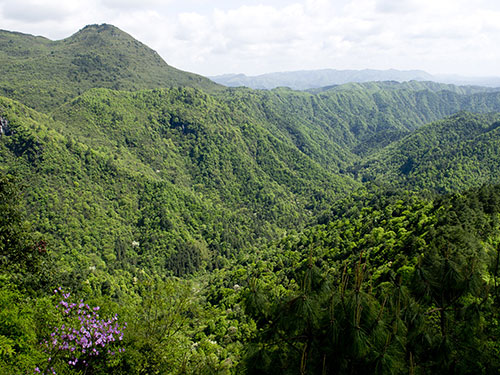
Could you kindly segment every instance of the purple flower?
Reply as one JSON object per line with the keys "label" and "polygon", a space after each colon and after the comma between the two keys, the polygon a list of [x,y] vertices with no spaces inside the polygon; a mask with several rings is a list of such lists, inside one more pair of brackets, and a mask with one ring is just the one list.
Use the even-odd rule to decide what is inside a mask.
{"label": "purple flower", "polygon": [[[54,331],[50,333],[50,341],[45,340],[40,343],[45,345],[45,351],[49,354],[59,351],[63,354],[57,357],[61,360],[65,360],[70,366],[75,366],[79,360],[86,366],[90,364],[84,360],[99,356],[101,352],[97,349],[100,347],[111,355],[115,355],[116,348],[113,343],[117,337],[122,341],[124,333],[120,330],[126,328],[126,322],[122,328],[118,325],[118,314],[107,320],[101,320],[97,311],[101,310],[99,306],[91,307],[82,300],[77,303],[71,302],[70,297],[70,293],[64,293],[61,288],[53,290],[55,294],[61,291],[63,299],[56,304],[56,307],[60,312],[62,323],[60,327],[54,327]],[[118,348],[118,353],[124,352],[124,348]],[[39,366],[34,371],[40,373]],[[47,359],[50,363],[51,358]],[[50,369],[55,373],[53,368]]]}

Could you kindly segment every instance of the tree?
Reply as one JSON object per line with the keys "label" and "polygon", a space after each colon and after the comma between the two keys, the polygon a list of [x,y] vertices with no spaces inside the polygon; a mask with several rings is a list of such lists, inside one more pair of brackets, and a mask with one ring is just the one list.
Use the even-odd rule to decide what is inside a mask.
{"label": "tree", "polygon": [[21,193],[14,179],[11,175],[2,175],[0,179],[0,272],[8,272],[11,274],[15,274],[27,272],[35,273],[40,263],[40,257],[46,253],[46,243],[42,240],[36,241],[34,237],[30,232],[30,226],[24,219],[21,203]]}

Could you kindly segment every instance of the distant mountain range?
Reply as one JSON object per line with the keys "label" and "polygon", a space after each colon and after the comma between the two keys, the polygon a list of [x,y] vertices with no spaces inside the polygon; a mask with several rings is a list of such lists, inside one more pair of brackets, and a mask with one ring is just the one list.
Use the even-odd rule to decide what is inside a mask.
{"label": "distant mountain range", "polygon": [[491,87],[500,87],[500,77],[463,77],[455,75],[433,75],[421,70],[398,70],[394,69],[384,70],[365,69],[363,70],[347,70],[323,69],[321,70],[307,70],[269,73],[255,76],[247,76],[243,74],[227,74],[209,77],[212,80],[220,84],[231,87],[237,87],[244,86],[256,89],[272,89],[278,87],[288,87],[297,90],[304,90],[322,87],[338,85],[353,82],[392,81],[404,82],[405,81],[431,81],[463,85],[475,85]]}

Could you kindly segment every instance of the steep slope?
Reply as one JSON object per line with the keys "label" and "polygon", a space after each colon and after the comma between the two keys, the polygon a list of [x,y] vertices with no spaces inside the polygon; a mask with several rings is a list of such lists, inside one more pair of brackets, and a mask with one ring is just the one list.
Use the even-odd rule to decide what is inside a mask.
{"label": "steep slope", "polygon": [[[223,88],[208,92],[197,88],[180,88],[128,91],[148,85],[196,82],[214,87],[209,81],[187,75],[169,67],[149,49],[112,26],[88,26],[67,40],[53,42],[43,38],[4,32],[4,60],[13,60],[5,66],[5,83],[12,83],[11,96],[19,96],[51,113],[45,115],[3,98],[0,115],[9,126],[9,134],[0,139],[2,170],[17,176],[32,186],[27,197],[31,214],[41,232],[49,234],[57,249],[63,253],[70,246],[88,260],[95,256],[103,267],[114,264],[125,255],[134,264],[181,273],[220,263],[219,255],[231,256],[242,249],[253,248],[259,241],[275,237],[285,230],[301,228],[343,195],[362,184],[349,177],[352,172],[361,181],[376,179],[412,184],[421,188],[444,189],[432,180],[425,182],[431,160],[416,170],[402,155],[418,152],[426,145],[414,145],[408,150],[397,150],[406,140],[378,155],[380,149],[407,135],[424,124],[464,109],[480,112],[500,111],[500,93],[479,88],[445,85],[428,82],[351,84],[309,92],[299,92],[286,89],[267,91]],[[496,178],[494,160],[486,166],[477,164],[467,152],[465,165],[470,165],[453,188],[448,180],[441,180],[448,191]],[[444,161],[454,142],[468,142],[469,133],[463,131],[453,139],[442,138],[445,150],[440,156]],[[45,84],[53,96],[38,92]],[[478,117],[477,123],[488,121],[489,117]],[[113,85],[115,89],[91,87]],[[23,82],[19,76],[31,72]],[[141,243],[139,250],[131,243]],[[72,99],[82,89],[82,94]]]}
{"label": "steep slope", "polygon": [[20,101],[33,108],[45,110],[52,108],[74,97],[91,88],[102,87],[127,90],[133,90],[151,88],[186,86],[203,88],[209,90],[216,90],[218,86],[206,78],[194,74],[181,71],[168,65],[157,53],[119,29],[111,25],[89,25],[70,37],[59,41],[51,41],[45,38],[0,30],[0,94]]}
{"label": "steep slope", "polygon": [[[283,88],[271,90],[192,88],[180,72],[179,87],[139,89],[156,86],[155,71],[169,83],[164,63],[152,64],[151,51],[109,26],[91,26],[63,42],[15,34],[3,59],[10,71],[2,79],[12,97],[19,97],[40,112],[10,98],[0,98],[0,374],[41,372],[111,374],[151,373],[186,374],[254,373],[259,374],[377,373],[406,374],[496,373],[499,365],[500,186],[487,186],[464,192],[464,188],[491,181],[498,183],[500,113],[500,93],[479,88],[448,86],[430,82],[349,84],[302,93]],[[101,326],[117,346],[104,345],[98,328],[92,341],[74,341],[75,333]],[[421,198],[427,190],[458,192],[446,197]],[[83,306],[93,315],[89,325],[82,327]],[[115,327],[96,319],[97,311]],[[24,82],[12,62],[27,75]],[[466,109],[487,114],[454,113]]]}
{"label": "steep slope", "polygon": [[219,264],[221,255],[231,257],[243,249],[253,248],[259,241],[276,236],[284,230],[304,227],[314,214],[323,210],[339,196],[359,185],[351,179],[334,175],[302,152],[288,139],[272,133],[265,122],[258,122],[242,113],[230,110],[225,104],[198,90],[185,88],[145,91],[131,93],[100,89],[93,89],[63,106],[50,118],[7,99],[1,99],[0,114],[4,122],[8,123],[10,134],[0,139],[0,158],[3,172],[13,174],[30,186],[27,196],[30,217],[36,224],[36,229],[48,235],[53,247],[65,255],[66,265],[75,261],[113,268],[129,267],[131,263],[148,269],[167,270],[180,274]]}
{"label": "steep slope", "polygon": [[[361,184],[348,177],[351,172],[361,180],[391,181],[404,187],[456,190],[498,178],[495,116],[461,115],[442,122],[429,141],[441,142],[440,155],[419,161],[428,146],[425,142],[408,142],[434,128],[427,125],[396,144],[409,147],[399,150],[395,145],[350,169],[351,164],[362,159],[341,147],[340,136],[355,145],[359,142],[348,121],[365,121],[370,127],[365,134],[380,134],[379,125],[406,132],[404,118],[420,115],[414,126],[429,116],[436,116],[446,96],[481,107],[496,106],[497,96],[490,101],[483,96],[477,98],[448,92],[385,90],[329,93],[326,97],[284,90],[261,92],[238,90],[209,95],[197,89],[177,88],[128,92],[94,88],[63,105],[49,117],[29,110],[18,103],[3,99],[0,113],[3,119],[8,122],[11,135],[2,137],[0,154],[3,172],[18,176],[31,186],[28,196],[30,211],[39,231],[50,235],[55,246],[62,252],[70,245],[87,261],[98,262],[103,267],[122,267],[121,262],[137,264],[149,269],[168,270],[180,274],[223,262],[221,255],[230,257],[286,230],[302,228],[337,200]],[[439,177],[441,163],[451,163],[450,154],[457,147],[462,156],[463,172],[449,179]],[[321,109],[322,100],[349,104],[338,117],[336,127]],[[436,103],[413,107],[403,100],[435,96],[440,100]],[[370,121],[373,110],[380,110],[380,118],[391,118],[391,123]],[[381,97],[395,105],[389,108],[381,106]],[[414,164],[406,169],[410,157]],[[453,128],[455,119],[460,126]],[[138,242],[140,249],[131,245]]]}
{"label": "steep slope", "polygon": [[[2,135],[0,154],[3,172],[16,175],[30,186],[27,196],[29,211],[37,230],[47,235],[54,249],[63,254],[64,264],[80,263],[103,268],[142,267],[180,274],[223,263],[221,256],[230,257],[263,241],[278,236],[285,230],[302,228],[339,198],[359,185],[344,172],[353,172],[363,181],[372,178],[402,183],[401,167],[406,161],[372,158],[374,164],[362,163],[349,170],[351,164],[362,159],[348,151],[346,145],[355,147],[369,135],[380,135],[384,126],[393,131],[408,132],[406,119],[414,115],[414,128],[430,116],[437,116],[457,106],[473,104],[480,109],[495,107],[498,97],[493,94],[474,96],[445,92],[398,90],[346,90],[317,95],[280,90],[261,92],[249,90],[230,90],[211,95],[195,89],[179,88],[130,92],[101,89],[92,89],[63,105],[49,117],[28,109],[7,99],[2,100],[0,115],[8,124],[10,135]],[[472,163],[449,190],[457,190],[482,181],[476,173],[495,180],[495,154],[490,164],[485,165],[467,154],[464,164]],[[419,188],[434,187],[435,181],[447,181],[427,178],[429,168],[424,164],[407,183]],[[445,150],[452,150],[456,142],[465,142],[470,132],[463,130],[454,139],[442,139]],[[478,116],[477,135],[484,126],[484,118]],[[401,155],[423,149],[412,145],[409,150],[401,150]],[[352,125],[366,124],[357,135]],[[493,129],[482,136],[487,140],[495,133]],[[427,98],[438,98],[437,102],[428,103]],[[449,136],[449,130],[443,129],[442,133]],[[410,104],[415,99],[421,106]]]}
{"label": "steep slope", "polygon": [[412,82],[408,83],[383,82],[379,83],[348,84],[312,93],[295,91],[281,88],[269,91],[258,91],[247,89],[230,89],[215,94],[222,100],[227,101],[231,107],[244,111],[249,116],[256,116],[276,126],[274,131],[284,133],[305,153],[337,172],[343,169],[348,164],[375,151],[404,136],[426,123],[440,119],[462,110],[477,112],[500,111],[500,93],[472,87],[460,87],[429,82]]}
{"label": "steep slope", "polygon": [[390,181],[394,186],[418,190],[427,189],[438,192],[459,191],[469,187],[476,186],[486,183],[497,183],[500,178],[500,114],[487,114],[483,115],[461,112],[442,120],[426,125],[399,141],[389,146],[366,161],[354,167],[353,171],[361,180]]}

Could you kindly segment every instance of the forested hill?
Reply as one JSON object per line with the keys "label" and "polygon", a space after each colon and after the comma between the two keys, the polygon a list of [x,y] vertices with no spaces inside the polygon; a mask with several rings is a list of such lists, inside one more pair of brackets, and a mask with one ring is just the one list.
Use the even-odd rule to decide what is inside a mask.
{"label": "forested hill", "polygon": [[389,146],[352,169],[358,177],[365,181],[391,181],[393,185],[400,188],[446,192],[458,191],[471,186],[471,181],[476,185],[499,182],[500,160],[500,136],[499,132],[500,118],[498,114],[481,115],[468,112],[461,112],[442,120],[424,126],[397,142]]}
{"label": "forested hill", "polygon": [[260,90],[221,87],[205,78],[171,68],[150,49],[111,25],[92,25],[61,41],[0,31],[0,280],[0,373],[187,374],[283,373],[288,374],[377,374],[494,373],[499,368],[498,295],[499,251],[500,91],[478,87],[463,87],[427,82],[388,82],[354,83],[302,92],[288,89]]}
{"label": "forested hill", "polygon": [[359,156],[364,156],[383,147],[425,124],[442,118],[463,110],[478,112],[500,111],[500,93],[486,89],[439,84],[432,82],[413,82],[407,83],[384,82],[364,84],[348,84],[314,93],[299,92],[281,88],[269,91],[242,89],[230,89],[214,94],[250,116],[257,116],[277,126],[279,131],[288,135],[303,152],[333,168],[346,164],[332,161],[332,151],[338,154],[338,147],[353,154],[346,163],[351,163]]}
{"label": "forested hill", "polygon": [[[339,195],[359,186],[352,178],[335,174],[299,150],[290,139],[272,127],[270,123],[253,118],[196,89],[168,89],[130,93],[95,88],[63,106],[51,118],[6,98],[0,101],[0,114],[8,126],[10,135],[4,136],[0,145],[1,168],[4,173],[15,175],[28,186],[26,198],[35,228],[49,237],[53,248],[68,256],[67,262],[97,262],[105,269],[129,261],[166,273],[182,274],[216,264],[221,255],[229,257],[253,247],[256,241],[272,238],[287,229],[300,228],[312,220],[313,214],[325,209]],[[139,241],[140,248],[131,247],[132,241]],[[78,255],[72,259],[75,249]]]}
{"label": "forested hill", "polygon": [[79,95],[90,88],[103,87],[126,90],[179,86],[199,87],[208,90],[216,90],[219,86],[205,77],[179,70],[170,66],[154,51],[121,30],[111,25],[88,25],[67,39],[53,41],[40,37],[0,30],[0,94],[18,100],[31,107],[42,110],[56,106]]}
{"label": "forested hill", "polygon": [[[128,258],[166,272],[180,274],[220,263],[219,255],[234,255],[251,248],[255,242],[272,238],[286,230],[303,228],[347,192],[360,187],[363,181],[374,179],[398,181],[398,176],[389,175],[393,163],[383,161],[379,170],[358,171],[367,162],[362,157],[366,150],[374,152],[423,124],[427,118],[438,118],[463,107],[496,108],[500,95],[493,93],[465,94],[425,89],[427,85],[420,85],[413,91],[406,85],[386,89],[380,84],[369,88],[357,87],[317,94],[278,90],[268,92],[230,89],[211,94],[193,88],[180,88],[129,92],[106,89],[93,89],[59,107],[49,116],[27,109],[20,104],[6,99],[2,101],[2,116],[9,124],[12,135],[4,137],[0,150],[3,171],[17,176],[31,186],[26,196],[36,229],[51,237],[51,244],[62,251],[69,245],[81,255],[90,252],[100,261],[104,269],[121,257],[118,244],[124,238],[141,240],[141,251],[126,245]],[[477,186],[480,181],[475,173],[461,174],[459,187]],[[495,165],[477,164],[477,173],[486,176]],[[433,162],[437,165],[451,162],[447,154]],[[412,152],[424,152],[426,146],[412,148]],[[429,169],[416,175],[425,180]],[[434,189],[430,179],[425,187]]]}

